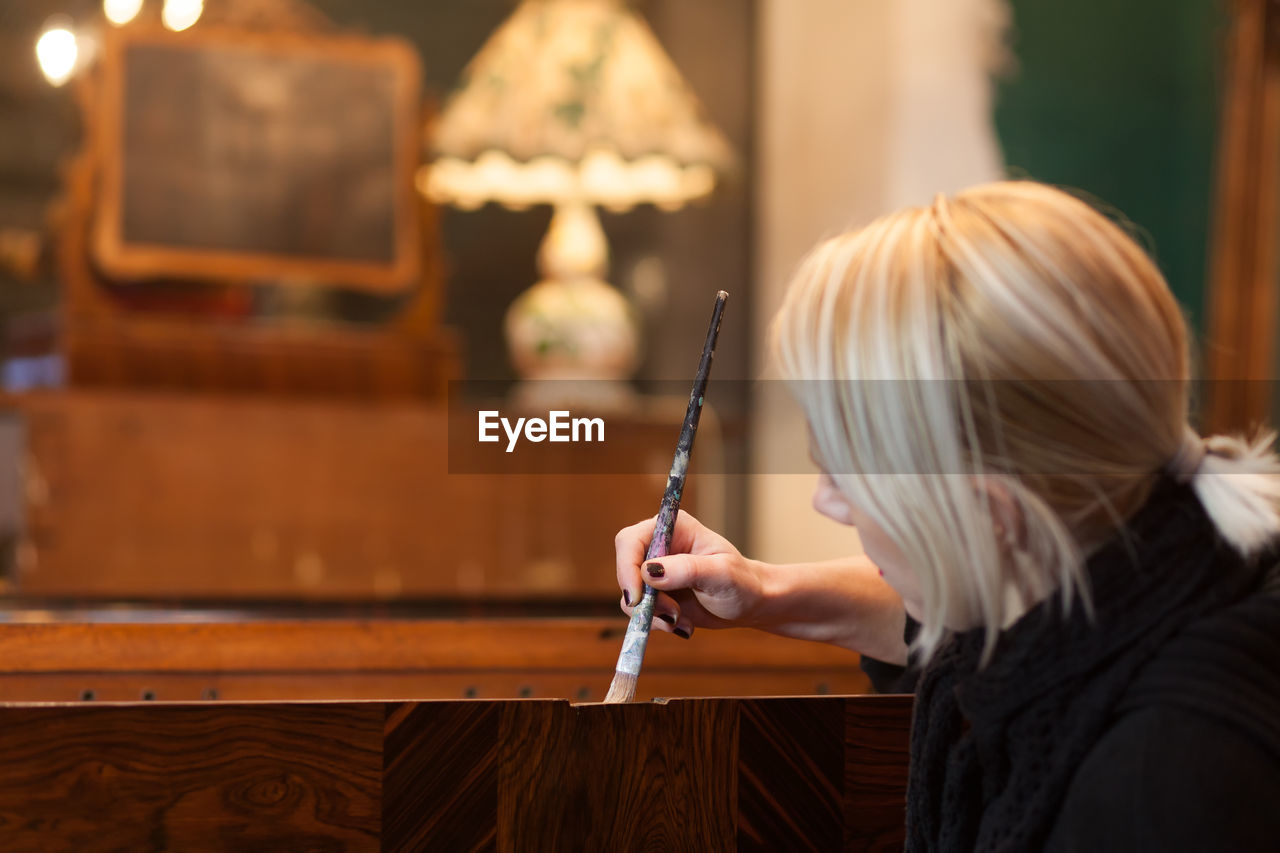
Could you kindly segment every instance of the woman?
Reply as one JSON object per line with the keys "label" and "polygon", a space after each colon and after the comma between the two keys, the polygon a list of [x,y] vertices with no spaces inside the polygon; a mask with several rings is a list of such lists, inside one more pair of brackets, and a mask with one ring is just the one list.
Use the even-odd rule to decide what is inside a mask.
{"label": "woman", "polygon": [[812,457],[823,472],[813,501],[819,512],[858,528],[866,556],[850,560],[780,567],[751,560],[686,514],[677,523],[673,555],[640,566],[652,519],[618,533],[618,575],[625,611],[640,595],[642,578],[660,591],[657,627],[687,637],[697,627],[748,626],[857,649],[878,687],[916,692],[907,816],[909,850],[1272,850],[1280,834],[1280,464],[1265,440],[1202,439],[1187,425],[1189,359],[1183,318],[1157,268],[1121,230],[1078,199],[1040,184],[1013,182],[978,187],[923,209],[907,209],[819,246],[799,268],[774,326],[776,351],[808,419]]}

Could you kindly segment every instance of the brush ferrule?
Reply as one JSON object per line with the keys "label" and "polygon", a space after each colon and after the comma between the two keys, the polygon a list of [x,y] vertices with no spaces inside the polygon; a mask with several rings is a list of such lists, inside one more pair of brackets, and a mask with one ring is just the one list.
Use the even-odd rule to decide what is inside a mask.
{"label": "brush ferrule", "polygon": [[633,610],[624,638],[622,648],[615,671],[621,673],[639,676],[646,648],[648,635],[651,628],[657,592],[646,584],[642,598]]}

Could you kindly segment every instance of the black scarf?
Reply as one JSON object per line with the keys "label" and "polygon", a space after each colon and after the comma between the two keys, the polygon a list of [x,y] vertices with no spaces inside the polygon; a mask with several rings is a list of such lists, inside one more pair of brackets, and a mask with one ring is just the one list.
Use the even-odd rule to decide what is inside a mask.
{"label": "black scarf", "polygon": [[908,851],[1021,851],[1041,848],[1055,820],[1075,770],[1108,725],[1137,672],[1177,632],[1201,616],[1244,598],[1259,584],[1262,562],[1245,563],[1219,537],[1191,489],[1162,477],[1145,506],[1127,524],[1124,532],[1093,554],[1086,566],[1097,616],[1091,623],[1078,601],[1065,619],[1057,596],[1043,602],[1002,633],[990,664],[978,669],[984,636],[980,629],[955,636],[938,653],[922,675],[917,689],[908,798]]}

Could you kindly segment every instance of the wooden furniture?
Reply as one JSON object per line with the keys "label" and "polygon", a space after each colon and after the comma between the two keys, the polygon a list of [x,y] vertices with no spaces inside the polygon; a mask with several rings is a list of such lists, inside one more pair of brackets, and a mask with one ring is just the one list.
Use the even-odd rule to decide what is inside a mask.
{"label": "wooden furniture", "polygon": [[[157,23],[110,30],[101,69],[76,80],[85,144],[66,172],[66,196],[57,216],[56,260],[63,291],[59,347],[69,386],[264,393],[276,396],[444,399],[449,381],[460,376],[459,340],[441,321],[442,263],[436,212],[413,188],[422,123],[417,60],[403,43],[310,30],[202,28],[178,34],[164,33]],[[332,300],[363,288],[370,318],[341,322],[278,315],[271,297],[284,291]],[[183,84],[197,92],[223,91],[227,97],[182,99]],[[198,148],[184,158],[183,144]]]}
{"label": "wooden furniture", "polygon": [[449,382],[459,378],[458,338],[447,328],[420,335],[395,327],[378,331],[349,327],[271,327],[249,323],[200,321],[184,317],[158,317],[143,313],[124,324],[91,314],[65,320],[61,343],[68,384],[84,388],[172,391],[195,390],[226,394],[247,392],[275,397],[338,398],[374,401],[411,398],[441,400],[447,395]]}
{"label": "wooden furniture", "polygon": [[[535,475],[457,472],[449,440],[451,430],[475,444],[476,422],[451,423],[449,407],[405,400],[370,406],[349,400],[277,400],[265,397],[66,390],[0,399],[0,409],[19,419],[21,471],[0,472],[0,486],[21,495],[23,523],[12,590],[29,597],[153,600],[383,600],[396,599],[618,601],[612,538],[622,525],[652,515],[661,496],[684,403],[627,418],[608,417],[606,442],[558,472]],[[693,512],[713,505],[699,502],[719,483],[699,483],[696,459],[685,504]],[[714,458],[715,438],[710,422],[700,440],[699,459]]]}
{"label": "wooden furniture", "polygon": [[1273,418],[1278,303],[1276,249],[1280,225],[1277,188],[1280,177],[1280,4],[1274,0],[1233,0],[1234,11],[1228,47],[1217,173],[1217,196],[1210,271],[1208,342],[1206,348],[1207,399],[1203,431],[1210,433],[1245,430]]}
{"label": "wooden furniture", "polygon": [[[614,573],[613,535],[623,523],[651,514],[663,488],[683,398],[645,418],[607,419],[609,433],[588,474],[463,473],[451,469],[450,429],[474,440],[476,423],[450,424],[449,410],[428,403],[278,400],[259,397],[67,390],[0,400],[9,454],[23,461],[18,479],[0,482],[18,501],[16,558],[0,620],[0,700],[364,699],[553,696],[582,700],[604,697],[625,629]],[[639,688],[641,696],[861,693],[869,688],[852,652],[748,631],[698,631],[690,642],[656,632]],[[716,479],[697,477],[697,466],[716,457],[716,421],[707,414],[684,504],[714,525]]]}
{"label": "wooden furniture", "polygon": [[[19,499],[16,558],[0,620],[0,700],[353,699],[554,696],[583,700],[604,697],[625,629],[613,568],[613,535],[623,523],[651,514],[663,487],[683,399],[645,419],[607,419],[609,435],[589,474],[462,473],[451,471],[450,428],[474,439],[476,423],[450,424],[449,410],[429,403],[278,400],[258,397],[67,390],[0,400],[21,470],[1,485]],[[856,693],[869,689],[852,652],[747,631],[697,632],[691,642],[656,633],[640,688],[640,696]],[[712,510],[715,480],[705,484],[694,473],[683,502],[693,511]],[[697,459],[715,458],[714,416],[705,418]]]}
{"label": "wooden furniture", "polygon": [[[583,701],[603,699],[610,683],[626,623],[623,614],[568,617],[557,614],[501,616],[476,607],[447,609],[436,606],[379,613],[354,609],[325,613],[298,607],[270,612],[120,608],[52,612],[31,607],[0,611],[0,701],[76,701],[313,700],[556,697]],[[839,648],[742,630],[696,631],[689,641],[654,631],[638,687],[638,698],[689,696],[856,694],[870,692],[856,654]]]}
{"label": "wooden furniture", "polygon": [[183,851],[666,850],[895,850],[902,845],[910,697],[685,700],[650,704],[576,706],[554,701],[0,707],[0,812],[8,851]]}

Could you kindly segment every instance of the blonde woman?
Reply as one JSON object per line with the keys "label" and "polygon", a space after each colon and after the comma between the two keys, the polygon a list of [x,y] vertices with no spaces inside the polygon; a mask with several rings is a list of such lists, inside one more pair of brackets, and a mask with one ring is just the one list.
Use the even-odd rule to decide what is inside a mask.
{"label": "blonde woman", "polygon": [[688,637],[696,627],[747,626],[857,649],[879,687],[916,692],[907,816],[908,850],[1274,850],[1280,833],[1280,465],[1265,440],[1203,439],[1187,425],[1189,360],[1184,319],[1156,267],[1118,227],[1075,197],[1042,185],[1012,181],[979,187],[924,208],[905,210],[820,245],[800,266],[775,323],[775,350],[808,418],[811,454],[823,472],[813,503],[818,511],[858,529],[867,554],[850,560],[787,566],[752,561],[687,514],[677,521],[674,554],[640,566],[653,520],[624,529],[617,538],[618,578],[627,612],[645,580],[660,591],[657,627]]}

